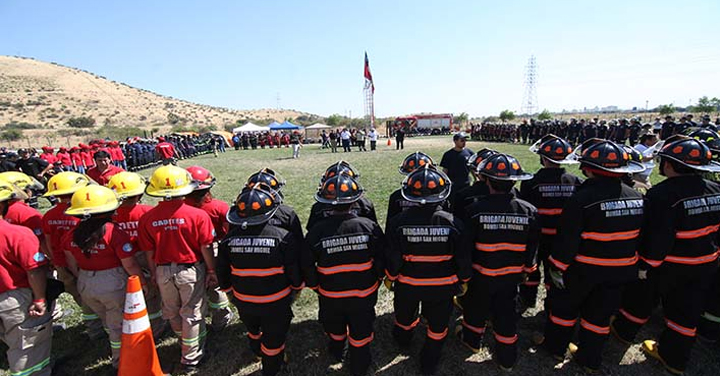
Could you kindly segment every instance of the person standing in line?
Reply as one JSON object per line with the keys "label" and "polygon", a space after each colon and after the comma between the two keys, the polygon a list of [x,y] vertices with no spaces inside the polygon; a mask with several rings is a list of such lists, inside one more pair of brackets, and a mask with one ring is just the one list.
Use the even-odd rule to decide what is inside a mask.
{"label": "person standing in line", "polygon": [[4,216],[8,209],[8,200],[13,199],[23,200],[27,198],[24,192],[12,183],[0,179],[0,340],[6,344],[9,369],[13,375],[51,376],[50,362],[52,339],[52,321],[46,298],[47,260],[44,254],[39,251],[40,246],[37,237],[27,228],[5,222]]}
{"label": "person standing in line", "polygon": [[64,214],[70,205],[72,194],[79,189],[92,183],[87,176],[73,172],[61,172],[52,177],[48,182],[48,190],[43,196],[56,198],[58,203],[45,213],[42,218],[42,229],[50,257],[57,274],[57,278],[64,284],[65,292],[71,295],[82,311],[82,320],[85,327],[85,332],[91,339],[96,340],[106,335],[99,317],[88,305],[84,304],[77,288],[77,278],[72,273],[68,265],[62,242],[64,236],[80,222],[79,218]]}
{"label": "person standing in line", "polygon": [[[633,161],[620,145],[606,140],[590,141],[591,145],[581,147],[580,168],[587,178],[565,202],[558,224],[554,244],[549,257],[552,298],[549,305],[544,334],[536,336],[535,341],[557,359],[562,361],[568,349],[578,364],[590,373],[599,371],[602,361],[602,353],[610,328],[610,319],[620,306],[622,290],[628,283],[638,279],[638,255],[640,232],[645,216],[645,204],[641,193],[622,183],[622,178],[629,173],[643,172],[644,168],[642,164]],[[577,345],[570,343],[578,320],[580,325]]]}
{"label": "person standing in line", "polygon": [[[113,220],[119,228],[128,234],[134,247],[140,249],[138,242],[138,227],[140,218],[147,212],[151,210],[152,206],[140,203],[146,184],[146,179],[139,174],[130,172],[122,172],[113,176],[107,184],[108,188],[114,190],[121,202],[114,215]],[[150,283],[145,290],[145,299],[153,335],[157,339],[167,330],[167,323],[162,317],[161,300],[156,283]],[[135,257],[143,272],[144,278],[149,279],[151,275],[146,256],[143,252],[138,252]]]}
{"label": "person standing in line", "polygon": [[337,153],[337,143],[339,135],[338,134],[335,130],[332,130],[329,135],[330,146],[332,154],[333,153]]}
{"label": "person standing in line", "polygon": [[646,200],[647,211],[642,233],[638,279],[626,286],[622,294],[621,309],[611,325],[612,333],[624,343],[632,342],[643,324],[648,321],[657,302],[656,297],[660,296],[666,326],[657,340],[645,340],[642,345],[642,351],[660,361],[669,373],[677,375],[683,374],[689,362],[707,295],[718,267],[717,241],[720,224],[720,210],[716,204],[720,199],[720,184],[704,179],[703,174],[720,172],[720,165],[713,161],[710,149],[700,141],[682,136],[672,136],[658,153],[660,173],[667,178],[647,191]]}
{"label": "person standing in line", "polygon": [[366,134],[365,130],[361,128],[356,133],[356,142],[358,147],[358,151],[367,151],[366,146]]}
{"label": "person standing in line", "polygon": [[344,152],[351,152],[351,135],[347,128],[343,128],[339,136],[342,143],[342,145]]}
{"label": "person standing in line", "polygon": [[370,143],[371,151],[375,151],[376,149],[379,134],[375,128],[373,126],[370,131],[368,135],[368,136]]}
{"label": "person standing in line", "polygon": [[[557,232],[558,222],[565,203],[582,183],[582,179],[566,171],[563,166],[578,163],[573,157],[573,148],[566,140],[551,134],[544,137],[529,149],[540,156],[540,162],[543,167],[535,173],[533,178],[521,183],[518,197],[536,206],[541,230],[538,252],[537,266],[542,265],[544,271],[546,292],[545,308],[548,308],[551,297],[550,268],[548,260]],[[537,299],[538,288],[541,280],[541,272],[539,268],[529,274],[527,279],[520,287],[519,292],[523,308],[535,307]]]}
{"label": "person standing in line", "polygon": [[172,143],[166,142],[165,138],[161,136],[157,138],[158,143],[155,147],[155,152],[157,157],[161,160],[163,165],[176,164],[176,157],[181,158],[175,147]]}
{"label": "person standing in line", "polygon": [[[185,197],[185,203],[189,205],[204,210],[210,217],[216,234],[213,246],[213,253],[217,258],[217,253],[215,245],[224,238],[228,231],[229,225],[226,216],[229,210],[228,203],[213,197],[211,190],[216,183],[216,179],[210,171],[200,166],[191,166],[186,168],[197,185],[196,189],[191,193]],[[212,313],[212,319],[211,324],[212,328],[215,332],[219,332],[226,328],[232,320],[234,315],[229,306],[229,301],[226,294],[216,288],[208,291],[208,303]]]}
{"label": "person standing in line", "polygon": [[300,266],[300,244],[295,244],[295,236],[287,230],[268,223],[277,211],[279,203],[275,198],[280,197],[264,189],[258,184],[241,192],[227,215],[228,222],[232,225],[226,237],[221,241],[218,256],[218,276],[221,289],[233,295],[233,303],[238,309],[240,316],[246,327],[251,350],[255,356],[262,360],[262,376],[272,376],[278,373],[287,361],[285,351],[286,339],[293,313],[291,308],[293,292],[303,288]]}
{"label": "person standing in line", "polygon": [[467,164],[468,158],[474,154],[472,150],[466,147],[466,143],[468,136],[465,132],[457,132],[453,137],[454,147],[444,153],[440,163],[444,173],[449,177],[452,183],[452,188],[449,200],[453,204],[455,194],[462,189],[469,186],[469,168]]}
{"label": "person standing in line", "polygon": [[112,164],[111,156],[107,151],[101,150],[96,152],[93,156],[95,163],[95,167],[88,169],[86,174],[97,183],[101,185],[105,185],[109,182],[110,178],[116,174],[124,171],[123,169]]}
{"label": "person standing in line", "polygon": [[396,129],[395,133],[396,145],[396,150],[403,150],[404,148],[405,129],[402,125]]}
{"label": "person standing in line", "polygon": [[488,195],[481,197],[467,209],[467,231],[470,238],[474,273],[466,295],[462,297],[463,317],[461,325],[456,328],[456,333],[463,344],[475,353],[479,352],[482,339],[487,327],[487,321],[491,319],[495,340],[493,359],[502,370],[509,371],[516,365],[518,336],[517,331],[516,297],[519,285],[527,274],[536,268],[535,258],[540,230],[538,225],[536,208],[531,204],[515,197],[511,192],[516,182],[531,179],[532,175],[523,171],[518,160],[509,155],[497,153],[490,156],[479,165],[478,172],[484,176],[489,191]]}
{"label": "person standing in line", "polygon": [[291,136],[290,142],[292,146],[293,154],[293,159],[295,159],[299,158],[299,151],[303,146],[301,139],[301,137],[298,132],[299,131],[293,131],[292,135]]}
{"label": "person standing in line", "polygon": [[204,347],[204,340],[207,334],[204,321],[206,306],[206,290],[217,286],[217,277],[214,266],[214,258],[211,247],[215,234],[210,216],[204,211],[184,203],[184,197],[194,191],[196,184],[188,171],[172,165],[165,165],[154,171],[145,190],[146,195],[165,199],[140,218],[138,236],[141,249],[145,251],[153,280],[157,283],[163,303],[163,317],[168,320],[175,334],[181,338],[181,365],[187,371],[197,368],[205,354]]}
{"label": "person standing in line", "polygon": [[147,284],[135,256],[137,249],[133,245],[129,235],[120,229],[112,220],[115,210],[120,204],[116,194],[109,188],[93,184],[80,188],[73,194],[70,205],[64,214],[83,218],[78,224],[63,237],[62,244],[70,270],[76,273],[78,290],[84,304],[88,305],[100,318],[108,333],[112,357],[112,366],[117,369],[120,355],[127,277],[136,274],[145,286]]}
{"label": "person standing in line", "polygon": [[371,362],[370,345],[374,338],[375,305],[377,301],[377,293],[384,268],[385,237],[377,222],[350,213],[351,206],[363,196],[363,189],[354,178],[342,173],[326,180],[315,195],[316,201],[332,206],[331,214],[311,228],[307,235],[301,258],[303,273],[308,287],[316,291],[319,297],[319,319],[328,337],[328,351],[336,361],[342,361],[345,344],[349,344],[348,352],[350,373],[357,376],[366,374]]}
{"label": "person standing in line", "polygon": [[462,222],[450,213],[443,210],[442,205],[450,191],[450,183],[446,175],[433,168],[431,164],[425,164],[409,174],[402,185],[402,197],[416,204],[387,221],[388,248],[386,258],[386,273],[388,278],[385,282],[394,292],[395,325],[391,333],[401,347],[408,347],[411,343],[415,327],[419,322],[418,314],[427,320],[427,329],[424,344],[420,354],[420,369],[423,374],[434,374],[439,364],[442,349],[448,333],[448,325],[452,311],[453,296],[462,291],[472,275],[470,253],[471,247]]}

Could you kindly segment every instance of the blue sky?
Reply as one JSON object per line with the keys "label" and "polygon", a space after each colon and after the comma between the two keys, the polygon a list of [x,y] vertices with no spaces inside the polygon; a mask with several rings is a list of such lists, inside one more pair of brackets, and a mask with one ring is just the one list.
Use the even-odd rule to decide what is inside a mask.
{"label": "blue sky", "polygon": [[281,107],[328,115],[336,113],[360,116],[363,110],[363,52],[368,51],[376,88],[376,116],[389,116],[423,112],[467,112],[472,116],[495,115],[504,109],[519,110],[522,101],[525,64],[532,53],[538,60],[538,106],[555,111],[598,106],[642,107],[670,103],[683,106],[703,95],[720,97],[720,1],[612,1],[379,1],[124,1],[120,2],[0,0],[0,54],[25,56],[84,69],[133,86],[197,103],[241,109],[275,108],[279,92]]}

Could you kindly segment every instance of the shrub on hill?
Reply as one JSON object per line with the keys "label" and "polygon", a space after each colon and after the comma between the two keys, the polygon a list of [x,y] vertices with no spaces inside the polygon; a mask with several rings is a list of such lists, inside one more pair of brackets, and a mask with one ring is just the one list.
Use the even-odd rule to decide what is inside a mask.
{"label": "shrub on hill", "polygon": [[18,129],[7,129],[0,133],[0,139],[4,140],[5,141],[15,141],[21,139],[23,135],[22,130]]}
{"label": "shrub on hill", "polygon": [[90,117],[73,117],[68,120],[67,125],[72,128],[92,128],[94,127],[96,122],[94,118]]}

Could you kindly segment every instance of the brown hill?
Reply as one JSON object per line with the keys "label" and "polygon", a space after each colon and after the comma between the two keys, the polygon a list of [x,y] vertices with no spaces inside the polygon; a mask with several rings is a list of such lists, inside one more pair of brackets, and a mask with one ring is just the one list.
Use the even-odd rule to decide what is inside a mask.
{"label": "brown hill", "polygon": [[[38,126],[44,131],[68,128],[68,119],[80,117],[92,117],[96,122],[96,128],[105,125],[139,127],[145,129],[157,128],[163,133],[171,128],[171,120],[176,121],[174,125],[213,126],[220,130],[226,126],[246,119],[283,121],[300,117],[314,117],[310,114],[292,110],[261,109],[257,110],[239,110],[202,105],[164,96],[145,90],[136,88],[78,69],[27,58],[0,56],[0,126],[10,123],[27,123]],[[42,131],[28,131],[34,135]]]}

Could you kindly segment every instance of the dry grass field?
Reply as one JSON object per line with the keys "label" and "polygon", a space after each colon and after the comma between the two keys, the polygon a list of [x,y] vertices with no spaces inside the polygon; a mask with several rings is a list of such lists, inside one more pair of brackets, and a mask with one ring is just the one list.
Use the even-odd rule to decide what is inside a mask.
{"label": "dry grass field", "polygon": [[[286,203],[295,208],[302,221],[306,222],[320,175],[328,165],[342,158],[350,162],[361,172],[361,181],[369,198],[374,202],[380,223],[384,227],[387,201],[391,192],[398,188],[403,176],[397,172],[397,167],[406,155],[417,150],[430,154],[437,162],[452,143],[449,137],[408,138],[404,151],[398,151],[382,142],[377,152],[331,153],[312,144],[302,149],[300,159],[291,159],[291,149],[270,149],[250,151],[230,151],[215,158],[211,155],[179,162],[181,166],[202,165],[213,171],[219,180],[214,190],[216,197],[231,202],[240,190],[247,176],[263,167],[271,167],[287,180],[285,191]],[[293,308],[295,314],[287,343],[287,351],[290,361],[284,375],[348,375],[341,364],[333,364],[325,350],[325,337],[317,318],[317,298],[311,290],[304,290]],[[82,333],[78,308],[65,298],[65,306],[75,308],[75,314],[62,320],[69,328],[56,334],[52,353],[57,361],[55,375],[113,375],[109,360],[109,347],[106,341],[91,342]],[[417,329],[415,345],[405,354],[395,345],[390,334],[393,323],[392,295],[382,287],[376,310],[375,340],[372,344],[373,363],[370,372],[375,375],[394,376],[418,374],[418,356],[425,330],[422,326]],[[260,367],[248,351],[244,325],[236,320],[224,331],[210,334],[206,345],[212,359],[193,374],[219,376],[260,375]],[[519,325],[519,360],[513,375],[581,375],[583,370],[570,361],[559,364],[532,346],[530,339],[533,332],[541,330],[545,313],[532,310],[525,314]],[[448,337],[438,376],[506,374],[497,369],[491,359],[492,336],[488,335],[480,354],[471,354],[452,336]],[[610,337],[607,346],[602,374],[622,376],[662,375],[664,371],[656,361],[646,359],[637,344],[627,347]],[[698,344],[693,353],[693,361],[688,370],[687,375],[720,375],[720,350],[717,345]],[[521,145],[469,142],[467,146],[474,150],[488,147],[517,156],[526,170],[535,172],[539,167],[538,158]],[[179,346],[176,339],[167,337],[159,343],[158,349],[163,367],[169,371],[175,368],[179,360]],[[638,337],[647,338],[657,336],[662,328],[662,317],[657,313]],[[655,174],[652,179],[656,182],[661,178]]]}

